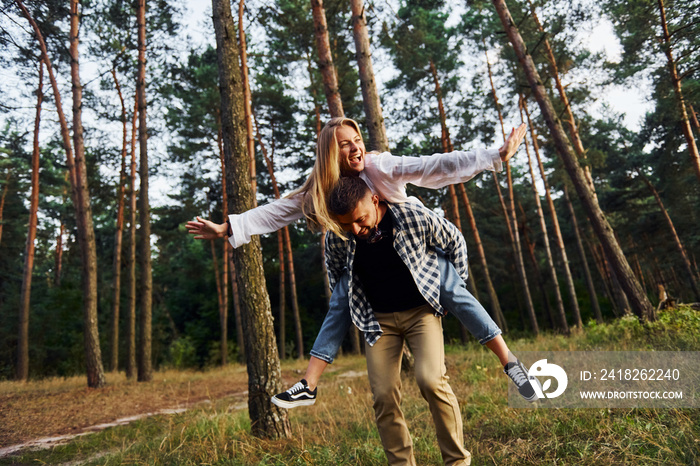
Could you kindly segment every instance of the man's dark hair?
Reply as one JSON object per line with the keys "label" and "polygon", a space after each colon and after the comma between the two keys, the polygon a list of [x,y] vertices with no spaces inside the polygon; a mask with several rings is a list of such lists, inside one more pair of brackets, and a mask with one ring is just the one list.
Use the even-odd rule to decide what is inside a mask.
{"label": "man's dark hair", "polygon": [[333,215],[338,216],[347,214],[355,209],[357,205],[370,191],[368,186],[360,177],[356,176],[347,177],[341,176],[331,193],[328,200],[328,210]]}

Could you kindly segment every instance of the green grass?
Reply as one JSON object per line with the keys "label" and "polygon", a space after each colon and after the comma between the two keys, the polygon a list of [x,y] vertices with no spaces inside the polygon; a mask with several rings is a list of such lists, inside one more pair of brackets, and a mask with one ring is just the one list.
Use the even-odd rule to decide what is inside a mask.
{"label": "green grass", "polygon": [[[293,438],[281,440],[260,439],[251,436],[247,410],[233,410],[233,399],[223,399],[178,415],[160,416],[77,438],[66,445],[43,451],[27,452],[12,458],[0,459],[0,464],[89,464],[112,465],[131,464],[196,465],[385,465],[386,461],[373,419],[371,394],[365,377],[342,377],[343,372],[364,370],[364,358],[347,355],[339,359],[323,377],[319,391],[319,401],[312,407],[289,411]],[[461,404],[466,444],[473,456],[473,465],[700,465],[700,417],[695,409],[512,409],[507,406],[507,381],[493,356],[476,342],[465,345],[447,345],[446,352],[451,384]],[[688,307],[662,313],[657,323],[641,324],[632,318],[624,318],[605,325],[588,324],[584,330],[571,336],[549,334],[533,338],[507,339],[513,351],[556,350],[700,350],[700,314]],[[405,378],[403,407],[413,436],[417,462],[422,465],[442,464],[429,411],[409,373]],[[302,368],[304,364],[297,361],[283,362],[284,371]]]}

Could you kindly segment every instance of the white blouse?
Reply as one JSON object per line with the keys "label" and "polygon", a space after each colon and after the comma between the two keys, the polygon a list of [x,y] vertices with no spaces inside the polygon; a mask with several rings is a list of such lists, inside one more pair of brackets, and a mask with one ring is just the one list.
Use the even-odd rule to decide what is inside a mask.
{"label": "white blouse", "polygon": [[[449,153],[440,153],[429,156],[394,156],[387,152],[379,154],[367,153],[365,157],[365,169],[359,174],[374,193],[384,200],[393,203],[402,203],[414,198],[409,198],[406,193],[406,183],[422,187],[434,189],[457,183],[465,182],[485,170],[500,172],[502,168],[502,163],[497,149],[478,149],[473,151],[456,151]],[[228,215],[233,234],[229,237],[229,241],[234,248],[250,242],[252,235],[274,232],[305,216],[302,211],[303,192],[298,194],[282,198],[239,214]]]}

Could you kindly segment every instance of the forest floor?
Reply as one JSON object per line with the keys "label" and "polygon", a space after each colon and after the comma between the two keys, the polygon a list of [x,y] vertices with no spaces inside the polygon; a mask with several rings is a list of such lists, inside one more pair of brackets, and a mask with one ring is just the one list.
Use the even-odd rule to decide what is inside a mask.
{"label": "forest floor", "polygon": [[[64,466],[82,464],[108,465],[141,464],[201,465],[383,465],[387,462],[375,426],[364,356],[339,357],[322,378],[316,405],[289,411],[291,437],[284,439],[261,439],[252,435],[246,403],[247,376],[245,366],[238,364],[201,371],[157,371],[151,383],[128,382],[122,374],[109,374],[107,387],[87,390],[85,378],[53,379],[26,383],[0,382],[0,448],[50,436],[92,432],[90,428],[134,416],[176,410],[176,414],[144,417],[130,423],[67,439],[61,444],[39,450],[30,447],[0,456],[0,465],[57,464]],[[576,464],[616,465],[631,464],[679,465],[700,464],[700,420],[695,409],[610,408],[590,409],[513,409],[508,407],[508,382],[494,356],[474,342],[446,345],[446,363],[451,385],[461,405],[466,443],[476,464],[513,465]],[[585,329],[570,335],[552,334],[520,338],[508,333],[508,345],[516,351],[700,351],[700,312],[685,308],[663,313],[656,323],[640,324],[633,316],[600,325],[589,323]],[[418,464],[442,464],[430,413],[410,373],[404,378],[402,407],[410,426]],[[308,361],[287,360],[282,363],[283,384],[287,387],[298,380]]]}
{"label": "forest floor", "polygon": [[122,424],[133,418],[170,412],[179,412],[198,404],[206,403],[228,397],[246,407],[247,393],[247,376],[244,364],[233,364],[223,369],[219,368],[203,372],[168,370],[154,373],[152,381],[144,383],[126,379],[124,373],[106,373],[107,385],[99,389],[87,388],[85,377],[53,378],[25,383],[0,381],[0,449],[14,445],[45,438],[69,436],[97,430],[105,425]]}
{"label": "forest floor", "polygon": [[[155,372],[152,381],[145,383],[127,379],[123,372],[106,374],[106,386],[99,389],[87,388],[85,377],[53,378],[24,383],[9,381],[0,381],[0,458],[27,449],[49,448],[66,443],[77,437],[152,416],[182,413],[191,408],[225,400],[229,411],[247,409],[247,376],[245,364],[230,364],[224,368],[215,368],[205,371],[168,370]],[[283,370],[284,387],[290,386],[298,380],[303,370],[291,367]],[[362,371],[347,370],[342,376],[352,377],[365,375]],[[329,373],[347,369],[344,364],[337,364],[328,370]],[[294,367],[304,362],[295,361]]]}

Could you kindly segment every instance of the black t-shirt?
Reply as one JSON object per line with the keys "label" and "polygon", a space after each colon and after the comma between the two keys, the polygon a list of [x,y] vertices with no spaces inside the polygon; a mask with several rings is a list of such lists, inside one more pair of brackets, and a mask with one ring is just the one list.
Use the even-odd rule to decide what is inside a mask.
{"label": "black t-shirt", "polygon": [[419,291],[410,271],[401,259],[393,246],[393,228],[394,224],[392,215],[388,209],[378,227],[383,233],[382,239],[375,243],[371,244],[364,240],[357,238],[353,269],[360,281],[371,306],[374,312],[398,312],[411,309],[428,303]]}

